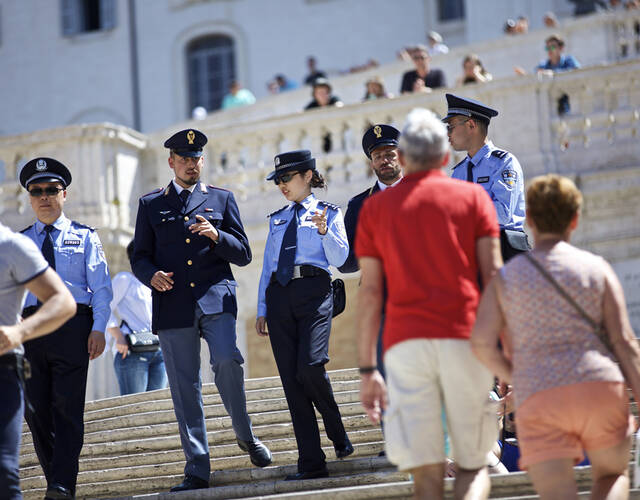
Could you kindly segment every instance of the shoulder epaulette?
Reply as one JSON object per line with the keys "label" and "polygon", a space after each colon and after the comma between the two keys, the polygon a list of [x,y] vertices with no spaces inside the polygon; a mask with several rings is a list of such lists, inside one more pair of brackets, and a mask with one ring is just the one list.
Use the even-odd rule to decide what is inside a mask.
{"label": "shoulder epaulette", "polygon": [[89,229],[92,232],[96,230],[96,228],[85,224],[80,223],[76,221],[72,220],[71,223],[73,225],[77,227]]}
{"label": "shoulder epaulette", "polygon": [[282,207],[267,215],[267,219],[268,218],[278,213],[287,208],[288,208],[289,205],[286,205]]}
{"label": "shoulder epaulette", "polygon": [[31,225],[21,230],[20,233],[24,233],[30,229],[34,224]]}
{"label": "shoulder epaulette", "polygon": [[149,195],[158,193],[159,192],[163,190],[165,188],[158,188],[150,192],[143,195],[141,196],[144,197],[149,196]]}
{"label": "shoulder epaulette", "polygon": [[209,184],[206,186],[209,188],[216,189],[229,192],[231,190],[229,190],[225,188],[220,187]]}
{"label": "shoulder epaulette", "polygon": [[322,205],[335,210],[339,210],[340,208],[340,206],[335,204],[320,200],[318,201],[318,205]]}
{"label": "shoulder epaulette", "polygon": [[494,156],[501,159],[507,156],[508,154],[508,152],[503,150],[496,149],[491,152],[491,156]]}

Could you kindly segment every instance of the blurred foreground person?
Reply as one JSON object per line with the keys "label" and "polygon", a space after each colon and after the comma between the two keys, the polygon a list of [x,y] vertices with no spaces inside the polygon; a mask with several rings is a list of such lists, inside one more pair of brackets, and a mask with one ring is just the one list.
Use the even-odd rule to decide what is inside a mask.
{"label": "blurred foreground person", "polygon": [[[573,466],[581,461],[585,449],[591,462],[593,481],[591,498],[627,499],[629,486],[628,469],[633,421],[630,415],[625,379],[632,389],[637,401],[640,396],[640,350],[629,322],[622,288],[610,265],[600,257],[572,246],[568,241],[578,224],[582,195],[570,179],[551,174],[534,179],[527,191],[527,222],[534,235],[535,247],[531,253],[517,256],[500,271],[484,292],[472,336],[472,346],[479,359],[503,381],[513,384],[521,468],[527,470],[541,499],[567,499],[578,498]],[[498,338],[506,326],[506,333],[503,339],[507,355],[498,348]]]}

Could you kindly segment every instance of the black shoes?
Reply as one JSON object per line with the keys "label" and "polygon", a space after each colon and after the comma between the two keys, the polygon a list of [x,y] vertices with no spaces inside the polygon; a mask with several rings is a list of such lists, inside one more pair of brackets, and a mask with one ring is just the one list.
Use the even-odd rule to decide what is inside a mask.
{"label": "black shoes", "polygon": [[295,474],[285,476],[285,481],[302,480],[321,478],[323,478],[330,476],[326,467],[323,469],[317,470],[315,471],[299,472]]}
{"label": "black shoes", "polygon": [[347,436],[345,443],[341,446],[334,445],[334,448],[337,458],[341,459],[346,457],[352,454],[354,450],[353,446]]}
{"label": "black shoes", "polygon": [[272,463],[272,455],[269,449],[259,440],[257,438],[252,442],[237,439],[238,446],[244,451],[249,453],[250,459],[253,464],[259,467],[265,467]]}
{"label": "black shoes", "polygon": [[178,485],[171,488],[170,491],[171,492],[187,491],[192,490],[209,488],[209,482],[205,480],[195,476],[191,475],[185,475],[183,482]]}
{"label": "black shoes", "polygon": [[46,499],[57,500],[73,500],[74,497],[69,489],[63,486],[58,483],[53,483],[49,485],[46,491],[45,496]]}

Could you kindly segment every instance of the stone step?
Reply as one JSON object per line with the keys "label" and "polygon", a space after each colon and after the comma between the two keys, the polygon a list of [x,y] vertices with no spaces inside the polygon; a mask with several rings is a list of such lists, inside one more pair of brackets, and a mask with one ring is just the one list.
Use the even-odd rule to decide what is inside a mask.
{"label": "stone step", "polygon": [[[172,463],[178,463],[182,469],[185,459],[181,447],[173,450],[158,452],[146,452],[124,455],[96,458],[81,458],[79,466],[80,472],[100,471],[107,474],[110,469],[122,469],[145,466],[149,467]],[[211,446],[210,453],[213,467],[217,469],[226,469],[230,467],[252,467],[247,453],[243,451],[235,444]],[[350,439],[356,449],[356,455],[362,455],[367,450],[381,451],[384,446],[381,430],[377,429],[357,430],[349,432]],[[288,432],[283,434],[285,437],[264,441],[273,453],[280,452],[297,452],[297,445],[295,439]],[[24,480],[30,478],[36,479],[42,475],[41,469],[34,455],[28,464],[21,464],[20,471],[20,477]],[[331,442],[325,435],[321,433],[321,442],[323,447],[332,450],[333,446]],[[335,452],[331,451],[327,457],[333,457]]]}
{"label": "stone step", "polygon": [[[108,398],[87,402],[85,405],[85,413],[88,413],[112,407],[164,399],[171,400],[169,389],[164,389]],[[248,391],[281,387],[281,382],[278,376],[270,377],[245,379],[245,390]],[[342,381],[359,381],[358,369],[352,369],[330,370],[328,374],[332,384]],[[214,394],[218,394],[217,387],[212,383],[202,384],[202,392],[203,396]]]}
{"label": "stone step", "polygon": [[[146,437],[136,438],[129,436],[116,440],[103,439],[98,443],[88,443],[84,445],[81,454],[81,459],[90,456],[94,457],[136,453],[153,450],[158,451],[177,449],[181,447],[178,431],[177,424],[166,424],[174,426],[175,431],[162,436],[153,432]],[[262,440],[277,435],[281,438],[283,434],[293,435],[289,410],[282,410],[252,415],[252,419],[255,435]],[[213,446],[226,443],[235,443],[236,438],[231,423],[230,417],[210,419],[206,421],[209,444]],[[359,403],[342,404],[340,408],[346,430],[372,427],[367,417],[362,413],[362,409]],[[23,443],[21,450],[21,457],[36,454],[32,443]],[[319,425],[322,430],[323,426],[320,418]]]}
{"label": "stone step", "polygon": [[[380,475],[378,482],[386,480],[389,473],[396,474],[398,478],[407,479],[407,474],[395,472],[385,458],[373,457],[329,461],[327,465],[331,475],[329,478],[309,481],[286,482],[282,480],[285,476],[296,472],[297,467],[290,462],[286,465],[272,466],[263,469],[255,468],[224,471],[214,471],[211,476],[211,482],[216,487],[200,491],[213,492],[216,496],[210,498],[242,498],[260,491],[267,493],[274,491],[275,483],[285,483],[290,492],[311,487],[319,488],[338,480],[345,484],[373,482],[368,475]],[[132,478],[109,481],[103,479],[101,473],[100,482],[78,483],[77,498],[98,498],[133,495],[166,491],[183,479],[182,470],[178,473],[150,477],[138,476]],[[25,500],[40,499],[44,492],[44,483],[36,487],[23,488]],[[194,498],[188,494],[178,494],[170,498]]]}
{"label": "stone step", "polygon": [[[175,421],[172,401],[167,389],[165,398],[158,398],[145,401],[139,401],[123,403],[94,411],[85,411],[85,433],[95,432],[110,429]],[[276,387],[246,391],[247,403],[249,413],[260,411],[260,403],[264,401],[274,401],[279,400],[286,401],[282,387]],[[359,380],[339,380],[332,384],[334,393],[359,392]],[[203,396],[203,404],[206,410],[211,407],[219,408],[215,411],[222,412],[223,408],[220,396],[217,392]],[[30,439],[30,432],[25,422],[23,428],[23,440]],[[153,393],[161,393],[165,390],[160,390]],[[122,396],[123,400],[130,396]]]}
{"label": "stone step", "polygon": [[[146,408],[144,413],[136,414],[131,414],[122,419],[116,416],[108,417],[108,422],[102,422],[99,426],[100,420],[85,425],[85,433],[84,440],[85,444],[153,436],[172,435],[178,433],[178,428],[172,404],[168,409],[155,408],[153,412]],[[278,412],[278,414],[283,416],[284,421],[290,420],[286,399],[282,398],[248,401],[247,409],[252,418],[253,424],[260,425],[260,422],[255,420],[262,414]],[[208,428],[230,427],[231,421],[223,404],[204,406],[204,412]],[[355,390],[334,392],[336,402],[341,406],[352,404],[359,404],[359,392]],[[25,445],[33,442],[31,432],[25,432],[22,439]]]}

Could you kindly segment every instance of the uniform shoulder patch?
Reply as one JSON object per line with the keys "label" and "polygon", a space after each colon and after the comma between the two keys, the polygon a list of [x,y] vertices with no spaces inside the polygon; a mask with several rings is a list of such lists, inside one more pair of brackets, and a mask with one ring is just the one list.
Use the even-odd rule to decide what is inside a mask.
{"label": "uniform shoulder patch", "polygon": [[491,156],[494,156],[501,159],[505,158],[509,153],[506,151],[498,149],[496,149],[491,152]]}
{"label": "uniform shoulder patch", "polygon": [[286,205],[282,207],[267,215],[267,218],[269,218],[274,215],[278,213],[287,208],[288,208],[288,205]]}
{"label": "uniform shoulder patch", "polygon": [[339,210],[340,208],[340,206],[335,204],[320,200],[319,202],[318,200],[318,205],[325,206],[334,210]]}
{"label": "uniform shoulder patch", "polygon": [[158,188],[150,192],[143,195],[142,194],[142,198],[146,197],[147,196],[161,192],[165,188]]}
{"label": "uniform shoulder patch", "polygon": [[29,229],[33,227],[33,224],[29,226],[21,230],[20,229],[20,233],[24,233],[28,231]]}
{"label": "uniform shoulder patch", "polygon": [[80,223],[76,221],[72,220],[71,223],[72,225],[76,227],[88,229],[93,232],[97,229],[96,228],[85,224]]}

